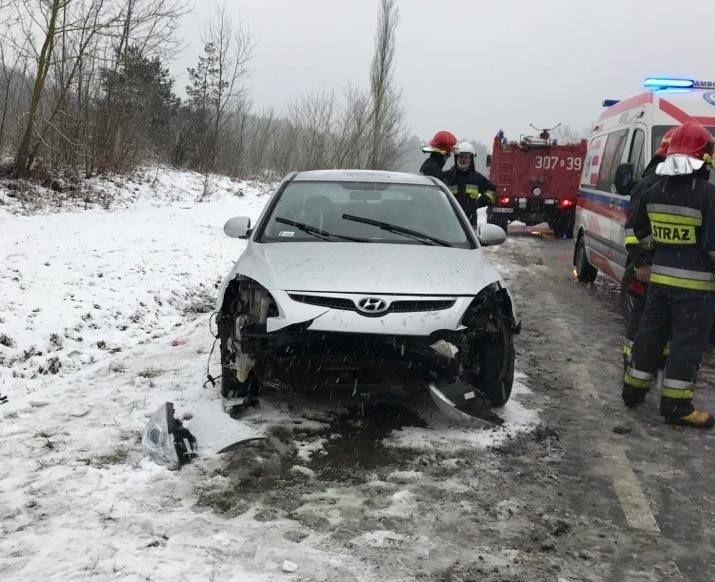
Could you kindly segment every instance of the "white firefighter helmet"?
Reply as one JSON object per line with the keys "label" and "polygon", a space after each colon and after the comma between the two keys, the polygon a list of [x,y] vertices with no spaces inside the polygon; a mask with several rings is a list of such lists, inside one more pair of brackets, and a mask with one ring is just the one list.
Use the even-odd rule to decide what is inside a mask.
{"label": "white firefighter helmet", "polygon": [[457,145],[455,150],[455,154],[470,154],[475,157],[476,152],[474,146],[470,142],[464,141]]}
{"label": "white firefighter helmet", "polygon": [[463,171],[469,169],[473,162],[476,152],[474,147],[470,142],[464,141],[459,143],[455,149],[455,163],[458,169]]}

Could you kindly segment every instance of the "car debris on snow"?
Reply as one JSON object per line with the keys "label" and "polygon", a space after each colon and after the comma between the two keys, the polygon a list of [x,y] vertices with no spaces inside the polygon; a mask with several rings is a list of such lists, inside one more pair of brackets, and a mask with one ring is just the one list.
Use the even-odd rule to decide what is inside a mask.
{"label": "car debris on snow", "polygon": [[180,420],[174,417],[174,405],[170,402],[166,402],[151,416],[144,433],[142,443],[144,454],[157,464],[164,466],[171,470],[177,470],[197,456],[196,438],[185,428]]}
{"label": "car debris on snow", "polygon": [[293,562],[288,560],[284,560],[282,566],[282,571],[288,573],[293,573],[297,571],[298,570],[298,566],[297,564]]}

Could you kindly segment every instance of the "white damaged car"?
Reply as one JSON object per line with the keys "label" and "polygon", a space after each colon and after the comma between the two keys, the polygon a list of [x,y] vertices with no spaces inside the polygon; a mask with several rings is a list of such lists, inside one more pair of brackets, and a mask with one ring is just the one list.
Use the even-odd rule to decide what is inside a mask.
{"label": "white damaged car", "polygon": [[254,397],[265,385],[323,391],[337,397],[409,400],[429,386],[451,386],[451,398],[466,412],[478,401],[501,407],[510,398],[514,372],[513,336],[519,328],[511,297],[480,247],[503,243],[507,234],[498,226],[483,224],[476,235],[459,205],[444,184],[430,177],[399,173],[336,170],[293,173],[281,183],[254,227],[246,216],[229,219],[224,228],[226,235],[249,240],[246,247],[219,291],[217,320],[222,362],[222,395],[228,404]]}

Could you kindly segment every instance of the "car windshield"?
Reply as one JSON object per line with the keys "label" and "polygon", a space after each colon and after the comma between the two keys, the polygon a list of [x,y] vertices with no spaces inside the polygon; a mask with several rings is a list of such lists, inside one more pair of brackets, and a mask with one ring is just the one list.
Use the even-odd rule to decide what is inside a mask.
{"label": "car windshield", "polygon": [[[670,129],[677,126],[671,125],[662,125],[658,126],[654,126],[652,134],[652,151],[655,152],[658,148],[666,132]],[[710,171],[710,179],[709,181],[713,184],[715,184],[715,171]],[[714,137],[715,135],[715,127],[706,127]]]}
{"label": "car windshield", "polygon": [[422,185],[354,182],[296,181],[287,185],[276,202],[261,234],[259,242],[353,242],[449,246],[470,249],[473,245],[448,196],[438,186]]}

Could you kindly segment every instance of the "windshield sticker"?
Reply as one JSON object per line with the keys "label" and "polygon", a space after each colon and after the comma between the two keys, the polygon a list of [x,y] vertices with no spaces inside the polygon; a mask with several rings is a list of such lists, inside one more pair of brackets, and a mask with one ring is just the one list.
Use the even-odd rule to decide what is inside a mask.
{"label": "windshield sticker", "polygon": [[709,103],[712,105],[715,105],[715,91],[711,91],[704,94],[704,99]]}
{"label": "windshield sticker", "polygon": [[279,237],[288,237],[288,238],[296,236],[294,231],[280,231],[279,233]]}

